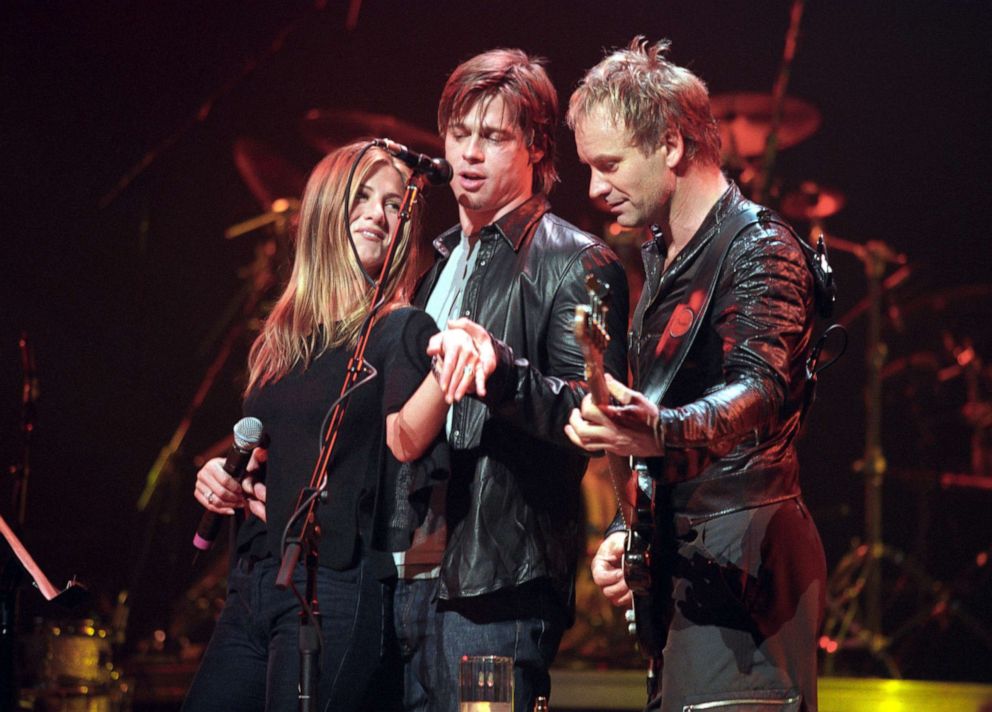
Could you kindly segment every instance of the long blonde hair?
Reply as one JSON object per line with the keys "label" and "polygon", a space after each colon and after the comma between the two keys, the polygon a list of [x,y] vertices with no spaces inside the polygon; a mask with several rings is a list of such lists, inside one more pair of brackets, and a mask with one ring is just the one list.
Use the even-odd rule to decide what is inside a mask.
{"label": "long blonde hair", "polygon": [[[266,321],[249,354],[247,392],[279,379],[300,363],[306,366],[328,349],[355,344],[362,324],[371,307],[372,289],[364,277],[346,234],[351,209],[358,191],[374,172],[385,165],[395,168],[405,180],[410,170],[380,148],[371,148],[362,155],[354,172],[350,193],[345,201],[346,186],[353,162],[369,142],[361,141],[338,148],[320,161],[310,175],[302,199],[292,272],[287,285]],[[413,264],[412,245],[417,225],[406,223],[399,238],[391,268],[379,297],[387,303],[384,312],[409,301]]]}

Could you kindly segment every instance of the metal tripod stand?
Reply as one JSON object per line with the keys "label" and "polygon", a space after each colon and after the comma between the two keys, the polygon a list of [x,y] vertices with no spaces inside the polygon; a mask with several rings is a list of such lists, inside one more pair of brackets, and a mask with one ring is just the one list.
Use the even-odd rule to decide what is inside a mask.
{"label": "metal tripod stand", "polygon": [[891,640],[882,634],[882,561],[889,561],[898,566],[904,566],[906,555],[884,544],[882,537],[882,485],[887,465],[881,442],[881,370],[887,356],[887,346],[882,340],[882,317],[883,275],[889,262],[905,263],[905,258],[895,254],[883,243],[855,244],[831,237],[830,245],[854,253],[864,264],[868,284],[866,348],[867,379],[865,389],[865,445],[863,459],[854,466],[864,475],[865,511],[864,542],[855,541],[851,551],[845,555],[829,578],[827,588],[827,612],[821,645],[827,654],[823,667],[825,675],[833,672],[837,652],[854,647],[864,649],[880,661],[891,677],[900,677],[898,665],[889,652]]}
{"label": "metal tripod stand", "polygon": [[[854,467],[864,475],[865,526],[863,542],[856,540],[830,576],[827,585],[827,612],[820,644],[826,654],[823,665],[823,674],[834,674],[838,652],[854,649],[863,650],[883,667],[888,676],[898,678],[903,674],[894,648],[933,617],[952,615],[963,623],[992,651],[992,635],[955,599],[952,588],[932,578],[920,564],[883,540],[882,511],[882,488],[887,465],[881,442],[882,368],[887,357],[887,346],[882,339],[882,303],[885,290],[902,281],[908,273],[904,256],[896,253],[881,241],[860,245],[831,237],[831,246],[854,253],[864,263],[869,292],[862,306],[867,313],[865,410],[866,418],[864,456]],[[886,632],[883,627],[886,608],[897,603],[912,607],[912,613]],[[883,603],[883,572],[897,571],[897,586]],[[901,278],[898,272],[883,280],[886,268],[890,264],[903,265]]]}

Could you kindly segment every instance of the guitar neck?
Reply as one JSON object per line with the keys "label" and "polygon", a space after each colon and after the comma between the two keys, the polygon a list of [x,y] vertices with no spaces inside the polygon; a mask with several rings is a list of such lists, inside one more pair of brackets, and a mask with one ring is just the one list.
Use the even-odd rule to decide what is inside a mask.
{"label": "guitar neck", "polygon": [[610,394],[605,379],[604,371],[601,362],[594,360],[591,363],[587,361],[586,366],[586,373],[589,390],[596,405],[601,406],[610,404]]}

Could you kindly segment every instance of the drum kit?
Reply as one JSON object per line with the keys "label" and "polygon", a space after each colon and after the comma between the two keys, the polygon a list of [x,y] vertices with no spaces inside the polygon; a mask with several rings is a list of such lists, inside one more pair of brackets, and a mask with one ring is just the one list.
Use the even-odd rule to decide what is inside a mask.
{"label": "drum kit", "polygon": [[28,639],[24,656],[25,668],[35,672],[34,676],[28,675],[21,681],[27,684],[27,693],[22,698],[22,704],[43,712],[120,712],[130,708],[132,688],[112,662],[112,632],[93,619],[79,619],[63,623],[38,621],[32,634]]}

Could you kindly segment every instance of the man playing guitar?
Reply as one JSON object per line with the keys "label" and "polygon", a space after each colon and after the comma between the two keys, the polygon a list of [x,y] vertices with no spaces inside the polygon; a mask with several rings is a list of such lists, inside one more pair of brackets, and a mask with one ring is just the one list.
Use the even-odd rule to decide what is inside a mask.
{"label": "man playing guitar", "polygon": [[[646,283],[633,318],[629,343],[634,389],[606,376],[614,406],[588,396],[572,414],[565,433],[579,447],[638,459],[653,483],[656,532],[653,536],[651,603],[663,612],[656,619],[665,648],[654,653],[655,677],[649,693],[648,710],[816,710],[816,638],[823,611],[826,566],[818,533],[801,498],[795,443],[807,395],[806,363],[814,326],[814,281],[806,248],[777,215],[747,200],[720,170],[720,140],[703,81],[666,59],[667,41],[651,46],[637,37],[628,49],[613,52],[587,74],[571,98],[567,121],[574,131],[579,158],[591,169],[590,196],[606,201],[622,227],[658,227],[643,247]],[[626,606],[632,595],[622,567],[626,533],[608,534],[593,562],[593,579],[613,603]]]}

